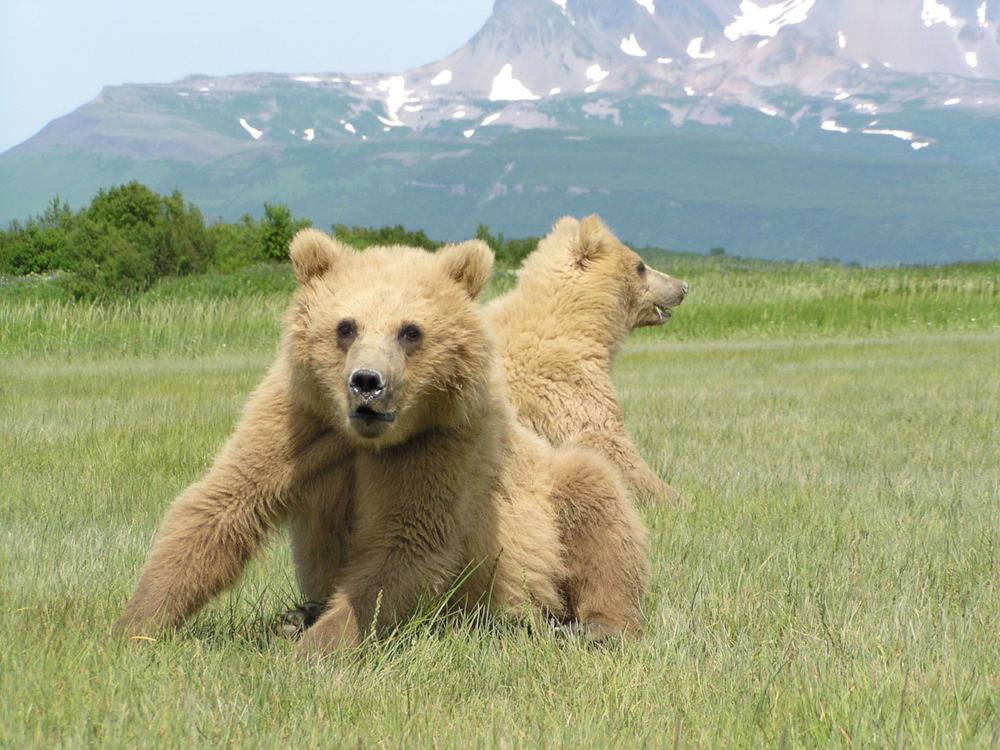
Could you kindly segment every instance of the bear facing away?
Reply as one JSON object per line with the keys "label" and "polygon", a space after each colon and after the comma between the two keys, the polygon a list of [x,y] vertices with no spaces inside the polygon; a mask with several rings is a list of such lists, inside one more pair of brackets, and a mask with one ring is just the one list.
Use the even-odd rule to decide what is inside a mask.
{"label": "bear facing away", "polygon": [[572,442],[594,448],[613,461],[634,496],[662,501],[679,501],[679,493],[659,478],[642,459],[627,430],[610,374],[611,362],[628,334],[636,327],[663,324],[670,316],[670,309],[682,303],[689,285],[647,266],[638,254],[623,244],[595,214],[579,221],[570,217],[561,218],[522,264],[516,288],[489,303],[487,313],[498,336],[507,374],[510,397],[522,421],[557,446]]}
{"label": "bear facing away", "polygon": [[575,622],[592,637],[641,633],[640,601],[648,580],[644,530],[613,470],[599,455],[577,448],[555,449],[519,424],[506,395],[503,372],[482,311],[475,302],[492,269],[492,255],[479,241],[449,246],[433,254],[414,248],[373,248],[357,253],[315,230],[303,230],[290,247],[299,287],[286,317],[282,353],[249,401],[238,427],[205,477],[184,491],[172,504],[119,626],[133,635],[157,627],[180,625],[212,596],[234,582],[267,533],[284,522],[290,524],[297,570],[305,596],[328,604],[299,646],[310,653],[357,645],[367,632],[385,633],[409,614],[420,598],[452,591],[457,605],[485,608],[501,616],[548,615]]}

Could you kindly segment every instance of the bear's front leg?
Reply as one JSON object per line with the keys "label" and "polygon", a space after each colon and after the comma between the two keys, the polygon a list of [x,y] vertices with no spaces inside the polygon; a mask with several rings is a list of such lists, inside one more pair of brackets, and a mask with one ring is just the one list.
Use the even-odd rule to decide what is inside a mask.
{"label": "bear's front leg", "polygon": [[640,501],[651,501],[661,504],[685,507],[686,502],[678,491],[658,477],[640,455],[622,421],[610,422],[613,427],[583,431],[572,440],[574,444],[594,449],[606,456],[619,471],[632,495]]}
{"label": "bear's front leg", "polygon": [[180,625],[213,596],[234,583],[264,538],[285,516],[297,485],[336,461],[343,452],[340,439],[317,423],[293,414],[286,398],[287,376],[276,366],[253,395],[237,429],[205,477],[188,488],[174,502],[163,521],[156,542],[116,629],[132,635]]}

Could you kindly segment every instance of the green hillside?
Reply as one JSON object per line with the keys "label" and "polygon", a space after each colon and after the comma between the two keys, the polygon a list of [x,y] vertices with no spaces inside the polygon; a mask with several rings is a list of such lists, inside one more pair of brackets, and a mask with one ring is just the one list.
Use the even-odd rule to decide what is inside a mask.
{"label": "green hillside", "polygon": [[490,140],[394,138],[375,142],[305,143],[247,149],[203,165],[170,159],[136,161],[124,156],[105,158],[78,151],[59,156],[17,151],[0,160],[0,183],[20,186],[0,196],[0,214],[13,218],[39,211],[55,193],[77,207],[98,189],[129,176],[163,192],[179,188],[209,216],[233,220],[248,212],[257,213],[264,202],[281,202],[320,225],[397,223],[425,228],[431,235],[449,240],[470,236],[482,222],[513,236],[538,235],[560,215],[598,212],[632,242],[700,252],[720,246],[733,253],[766,258],[810,259],[824,257],[875,264],[997,258],[1000,233],[1000,171],[972,164],[919,157],[903,142],[883,155],[831,153],[781,141],[767,142],[723,138],[705,129],[655,134],[597,130],[508,132]]}

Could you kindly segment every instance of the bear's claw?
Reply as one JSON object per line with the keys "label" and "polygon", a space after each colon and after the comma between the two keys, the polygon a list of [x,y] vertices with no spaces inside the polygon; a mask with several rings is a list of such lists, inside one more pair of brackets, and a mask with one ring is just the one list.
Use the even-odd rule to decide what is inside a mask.
{"label": "bear's claw", "polygon": [[295,608],[288,610],[279,616],[278,629],[281,634],[290,638],[296,637],[313,625],[324,611],[325,607],[324,603],[313,601],[307,601]]}

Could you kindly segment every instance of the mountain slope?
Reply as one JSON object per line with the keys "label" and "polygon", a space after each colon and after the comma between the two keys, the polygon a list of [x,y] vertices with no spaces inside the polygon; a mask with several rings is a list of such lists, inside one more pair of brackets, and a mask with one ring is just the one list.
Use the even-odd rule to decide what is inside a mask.
{"label": "mountain slope", "polygon": [[560,214],[600,211],[631,241],[701,251],[713,246],[769,257],[831,257],[868,262],[927,261],[998,255],[1000,175],[1000,0],[880,0],[790,0],[756,3],[745,0],[497,0],[492,17],[466,45],[440,61],[395,75],[255,74],[217,78],[194,76],[172,84],[116,86],[0,157],[0,220],[36,213],[56,193],[80,206],[101,186],[138,178],[161,190],[179,188],[209,214],[232,219],[269,201],[284,202],[320,223],[405,223],[444,238],[466,237],[480,221],[512,234],[539,234]]}

